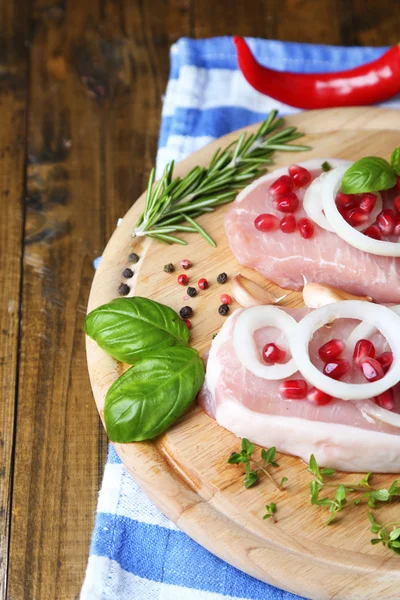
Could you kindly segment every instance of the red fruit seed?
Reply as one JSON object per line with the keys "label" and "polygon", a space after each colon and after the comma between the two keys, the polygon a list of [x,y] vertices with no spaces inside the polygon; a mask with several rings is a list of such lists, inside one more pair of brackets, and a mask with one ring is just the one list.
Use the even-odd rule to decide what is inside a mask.
{"label": "red fruit seed", "polygon": [[275,215],[266,213],[267,214],[261,214],[255,219],[254,224],[257,230],[264,232],[269,232],[277,230],[279,227],[279,219]]}
{"label": "red fruit seed", "polygon": [[180,274],[177,279],[178,283],[183,286],[185,286],[188,284],[189,280],[187,275],[185,274]]}
{"label": "red fruit seed", "polygon": [[280,389],[280,393],[283,398],[288,399],[299,400],[303,399],[307,396],[308,388],[306,381],[302,380],[287,380],[281,384]]}
{"label": "red fruit seed", "polygon": [[389,369],[393,361],[393,353],[388,351],[389,352],[383,352],[381,356],[377,357],[377,361],[382,365],[383,370],[385,374]]}
{"label": "red fruit seed", "polygon": [[198,287],[203,290],[208,288],[208,281],[204,278],[202,278],[198,280]]}
{"label": "red fruit seed", "polygon": [[192,325],[190,320],[188,319],[184,319],[184,322],[189,330],[191,329]]}
{"label": "red fruit seed", "polygon": [[303,187],[307,185],[311,182],[312,176],[310,172],[305,168],[295,164],[290,166],[288,170],[291,177],[296,187]]}
{"label": "red fruit seed", "polygon": [[394,207],[396,211],[400,213],[400,194],[398,195],[396,195],[394,199]]}
{"label": "red fruit seed", "polygon": [[264,347],[262,352],[263,358],[266,363],[271,364],[283,362],[286,356],[286,352],[273,343],[267,343]]}
{"label": "red fruit seed", "polygon": [[363,233],[363,234],[373,239],[381,240],[382,238],[381,232],[379,228],[376,224],[373,224],[361,232]]}
{"label": "red fruit seed", "polygon": [[387,390],[374,398],[375,401],[378,405],[387,410],[393,410],[395,403],[393,390],[392,388],[388,390]]}
{"label": "red fruit seed", "polygon": [[293,182],[291,178],[287,175],[282,175],[270,186],[269,191],[270,195],[274,198],[291,192],[293,188]]}
{"label": "red fruit seed", "polygon": [[331,396],[320,390],[314,387],[308,392],[307,396],[307,400],[313,404],[317,405],[318,406],[322,406],[327,404],[332,401],[332,396]]}
{"label": "red fruit seed", "polygon": [[360,368],[363,373],[365,377],[369,382],[373,382],[383,378],[384,374],[382,365],[375,359],[370,357],[367,357],[362,360],[360,364]]}
{"label": "red fruit seed", "polygon": [[332,339],[324,344],[319,348],[318,353],[321,359],[325,362],[338,358],[345,348],[345,344],[342,340],[338,339]]}
{"label": "red fruit seed", "polygon": [[359,204],[359,208],[368,214],[372,212],[375,207],[376,202],[377,198],[376,194],[370,193],[364,193],[361,195],[361,199]]}
{"label": "red fruit seed", "polygon": [[344,208],[348,209],[353,208],[356,206],[356,196],[351,194],[344,194],[343,192],[339,191],[336,196],[336,197],[335,201],[338,208]]}
{"label": "red fruit seed", "polygon": [[274,200],[274,205],[277,210],[284,213],[293,213],[298,209],[299,205],[299,201],[297,195],[292,192],[287,194],[280,196]]}
{"label": "red fruit seed", "polygon": [[295,231],[296,227],[296,220],[294,216],[290,214],[283,217],[280,222],[280,227],[281,231],[287,234],[293,233]]}
{"label": "red fruit seed", "polygon": [[375,357],[375,348],[373,344],[368,340],[364,339],[360,339],[356,343],[353,354],[353,362],[359,366],[363,359],[368,357],[373,358]]}
{"label": "red fruit seed", "polygon": [[369,220],[369,214],[364,211],[358,208],[355,208],[348,211],[346,220],[354,227],[356,227],[365,223]]}
{"label": "red fruit seed", "polygon": [[399,216],[396,220],[393,234],[396,236],[400,236],[400,220]]}
{"label": "red fruit seed", "polygon": [[350,370],[350,366],[349,362],[343,359],[338,358],[325,364],[323,371],[324,374],[333,379],[338,380],[346,374]]}
{"label": "red fruit seed", "polygon": [[298,221],[298,225],[300,232],[301,236],[305,239],[310,239],[314,234],[314,227],[313,223],[308,219],[306,218],[302,218]]}
{"label": "red fruit seed", "polygon": [[220,297],[220,301],[222,305],[223,304],[230,305],[232,301],[232,299],[230,295],[226,294],[222,294]]}
{"label": "red fruit seed", "polygon": [[387,209],[380,212],[376,218],[376,222],[379,228],[383,235],[387,236],[392,235],[396,224],[395,216],[393,210]]}

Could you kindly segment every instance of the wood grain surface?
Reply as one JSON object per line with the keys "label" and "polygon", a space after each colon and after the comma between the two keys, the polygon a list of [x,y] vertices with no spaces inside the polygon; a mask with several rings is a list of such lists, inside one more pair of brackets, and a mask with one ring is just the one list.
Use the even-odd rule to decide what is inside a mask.
{"label": "wood grain surface", "polygon": [[398,41],[400,15],[391,0],[279,0],[253,0],[250,11],[245,0],[85,0],[0,0],[0,332],[0,598],[37,600],[78,598],[84,571],[107,443],[91,397],[85,358],[82,325],[92,274],[92,260],[102,251],[117,222],[142,191],[155,157],[162,99],[169,71],[169,46],[181,36],[201,37],[234,33],[302,42],[387,45]]}
{"label": "wood grain surface", "polygon": [[[162,436],[153,442],[114,445],[131,473],[157,505],[187,533],[210,551],[253,576],[313,600],[374,600],[378,598],[397,600],[400,581],[398,557],[381,547],[371,546],[366,506],[352,507],[351,514],[341,516],[341,524],[325,529],[326,515],[309,504],[309,476],[302,461],[291,456],[280,456],[278,478],[289,477],[288,491],[284,493],[272,489],[269,480],[264,481],[249,492],[243,488],[243,468],[227,466],[227,457],[241,445],[235,436],[218,425],[197,407],[186,415]],[[216,241],[217,249],[211,248],[199,235],[187,234],[183,236],[190,244],[183,248],[177,244],[168,248],[156,241],[132,239],[131,232],[143,207],[144,195],[128,212],[110,240],[94,279],[89,300],[89,311],[115,298],[123,269],[129,264],[127,258],[132,251],[140,255],[133,278],[129,280],[130,295],[146,296],[178,309],[185,303],[194,308],[190,343],[203,353],[209,348],[213,334],[219,330],[224,320],[217,310],[221,292],[229,292],[230,284],[218,285],[215,277],[223,270],[231,277],[244,270],[232,256],[224,233],[223,220],[229,206],[222,207],[212,215],[203,215],[199,221]],[[287,123],[307,132],[303,142],[313,147],[308,153],[281,153],[276,156],[276,167],[316,157],[333,157],[351,159],[373,152],[380,156],[387,156],[400,136],[400,119],[394,120],[394,111],[373,108],[302,112],[287,119]],[[87,343],[89,372],[96,402],[101,416],[107,390],[121,372],[121,365],[88,338]],[[184,301],[184,290],[176,283],[176,273],[169,275],[162,270],[166,261],[177,265],[184,256],[193,261],[193,267],[187,271],[191,283],[204,276],[210,285],[207,291]],[[196,165],[206,165],[218,147],[230,144],[239,135],[234,132],[196,153],[177,166],[176,175],[183,175]],[[274,524],[261,520],[266,500],[278,503],[278,522]],[[395,521],[399,506],[395,503],[380,510],[379,517],[386,522]],[[298,306],[302,304],[301,293],[291,292],[283,301],[283,305]],[[387,488],[395,477],[380,475],[374,479]],[[283,290],[271,282],[267,287],[277,296],[282,296]],[[344,474],[345,481],[357,481],[360,475]],[[251,126],[247,131],[255,131],[258,126]],[[234,302],[231,309],[239,308]]]}

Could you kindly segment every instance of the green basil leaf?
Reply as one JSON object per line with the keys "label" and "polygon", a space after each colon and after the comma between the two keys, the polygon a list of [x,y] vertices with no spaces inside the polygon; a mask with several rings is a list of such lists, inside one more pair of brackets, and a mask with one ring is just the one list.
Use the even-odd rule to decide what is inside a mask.
{"label": "green basil leaf", "polygon": [[132,364],[151,353],[158,352],[164,348],[179,345],[186,345],[189,338],[189,331],[186,325],[171,308],[146,298],[136,297],[132,298],[121,298],[113,300],[108,304],[103,305],[93,311],[85,318],[85,333],[92,338],[110,355],[119,360],[128,364]]}
{"label": "green basil leaf", "polygon": [[400,176],[400,146],[393,151],[393,152],[391,156],[390,163],[396,174]]}
{"label": "green basil leaf", "polygon": [[176,346],[162,350],[158,353],[140,361],[118,378],[110,388],[105,399],[104,416],[107,433],[111,441],[123,443],[151,439],[162,433],[183,414],[194,400],[204,380],[204,365],[196,349]]}
{"label": "green basil leaf", "polygon": [[394,170],[385,159],[377,157],[365,157],[354,163],[345,173],[342,180],[341,187],[342,192],[348,194],[354,194],[384,190],[392,188],[396,183],[396,179]]}

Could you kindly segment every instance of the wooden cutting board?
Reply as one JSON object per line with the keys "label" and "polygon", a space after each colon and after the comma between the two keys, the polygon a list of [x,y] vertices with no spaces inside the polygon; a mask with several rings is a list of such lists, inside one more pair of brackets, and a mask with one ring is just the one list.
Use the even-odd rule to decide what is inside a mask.
{"label": "wooden cutting board", "polygon": [[[276,478],[289,477],[287,492],[277,492],[266,480],[248,490],[243,489],[243,467],[226,464],[230,453],[240,448],[240,441],[196,407],[155,442],[115,445],[117,452],[135,479],[156,505],[186,533],[210,551],[236,567],[261,580],[314,600],[400,599],[400,557],[380,546],[372,546],[366,507],[354,507],[341,513],[337,524],[326,527],[326,512],[310,505],[308,488],[310,479],[303,462],[297,458],[281,455]],[[136,252],[140,257],[139,263],[133,266],[136,275],[128,282],[131,287],[130,295],[142,295],[167,304],[176,310],[189,303],[193,308],[191,343],[203,353],[209,346],[213,335],[225,320],[218,314],[219,294],[230,291],[230,283],[218,285],[215,278],[223,270],[231,277],[239,273],[250,273],[253,279],[266,283],[262,277],[239,266],[230,253],[224,234],[223,220],[227,207],[223,207],[211,215],[204,215],[199,221],[218,243],[213,250],[200,235],[187,234],[188,246],[167,246],[156,241],[131,239],[130,233],[143,207],[143,195],[128,212],[108,243],[92,285],[88,311],[115,298],[130,252]],[[298,154],[276,153],[276,167],[315,157],[339,157],[353,160],[369,154],[387,157],[400,140],[400,111],[374,108],[350,108],[302,113],[287,118],[287,125],[296,125],[307,134],[303,142],[312,146],[312,151]],[[88,365],[94,395],[101,417],[106,391],[124,368],[88,338],[87,343]],[[194,266],[186,272],[194,285],[201,276],[208,279],[210,287],[193,298],[184,300],[185,289],[177,284],[176,277],[181,271],[177,263],[184,258],[190,259]],[[176,167],[175,174],[183,175],[194,165],[205,165],[218,146],[225,146],[238,136],[234,133],[226,136],[189,157]],[[400,507],[398,503],[375,512],[383,523],[399,519]],[[262,520],[265,504],[273,500],[278,506],[277,523]],[[291,292],[283,303],[290,306],[301,306],[301,294]],[[171,261],[178,267],[174,274],[163,273],[163,266]],[[373,480],[380,486],[394,477],[378,476]],[[345,474],[345,481],[360,480],[358,475]],[[281,296],[281,289],[269,283],[270,290]],[[256,126],[245,128],[254,132]]]}

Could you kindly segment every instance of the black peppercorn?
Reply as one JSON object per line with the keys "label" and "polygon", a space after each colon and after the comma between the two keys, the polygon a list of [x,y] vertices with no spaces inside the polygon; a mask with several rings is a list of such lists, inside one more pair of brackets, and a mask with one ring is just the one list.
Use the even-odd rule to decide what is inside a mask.
{"label": "black peppercorn", "polygon": [[130,291],[130,286],[124,283],[121,283],[118,288],[118,293],[122,296],[126,296]]}
{"label": "black peppercorn", "polygon": [[193,287],[189,287],[188,286],[187,291],[188,296],[193,297],[195,297],[197,293],[196,289]]}
{"label": "black peppercorn", "polygon": [[219,284],[223,284],[227,281],[228,277],[226,273],[224,272],[222,273],[220,273],[217,277],[217,281]]}
{"label": "black peppercorn", "polygon": [[134,273],[130,268],[126,268],[123,272],[122,274],[124,278],[133,278],[131,277],[135,274]]}
{"label": "black peppercorn", "polygon": [[129,253],[128,261],[132,263],[137,263],[139,260],[139,256],[135,253],[131,253],[130,255]]}
{"label": "black peppercorn", "polygon": [[228,314],[229,310],[229,306],[226,304],[221,304],[218,309],[219,314],[223,316],[225,316]]}
{"label": "black peppercorn", "polygon": [[193,313],[193,309],[189,306],[183,306],[185,307],[181,308],[180,313],[179,313],[181,318],[183,319],[187,319],[192,317]]}
{"label": "black peppercorn", "polygon": [[171,263],[167,264],[166,264],[163,269],[165,273],[171,273],[175,271],[175,268],[173,264]]}

